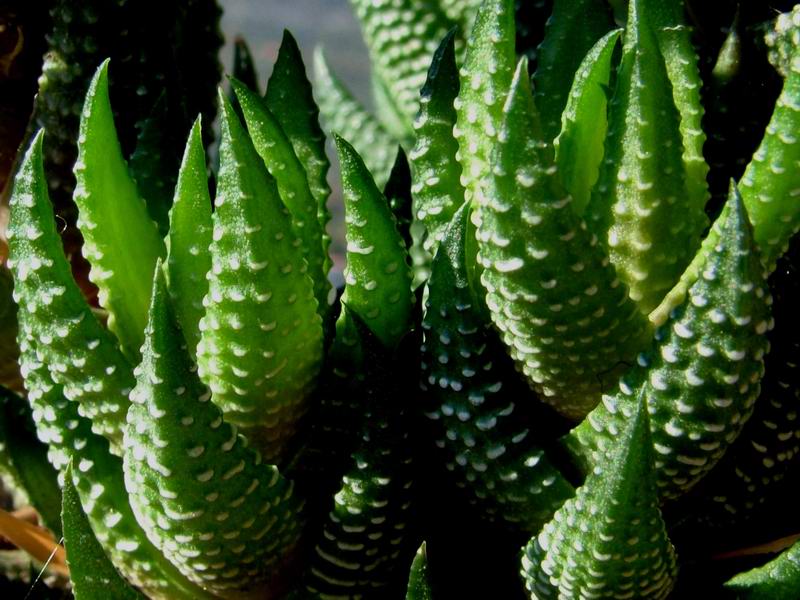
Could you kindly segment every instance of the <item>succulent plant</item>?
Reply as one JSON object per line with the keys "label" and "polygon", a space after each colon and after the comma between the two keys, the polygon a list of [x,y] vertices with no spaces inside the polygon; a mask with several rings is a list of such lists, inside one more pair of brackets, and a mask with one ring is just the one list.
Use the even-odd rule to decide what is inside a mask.
{"label": "succulent plant", "polygon": [[[800,6],[776,19],[768,35],[769,58],[784,82],[762,140],[716,215],[708,182],[737,170],[705,161],[704,107],[715,112],[680,1],[555,0],[548,24],[524,21],[545,6],[506,1],[354,2],[372,56],[380,121],[364,112],[318,58],[318,100],[333,136],[342,178],[347,262],[341,291],[330,286],[326,141],[299,49],[287,32],[264,96],[240,46],[240,80],[218,96],[221,138],[213,204],[209,190],[202,116],[190,127],[165,225],[150,209],[146,190],[172,186],[126,153],[108,94],[114,59],[96,69],[81,111],[74,197],[101,312],[85,301],[60,244],[44,166],[47,129],[33,136],[15,177],[8,234],[26,403],[4,390],[6,422],[32,417],[40,443],[5,426],[1,458],[24,489],[36,478],[50,483],[31,498],[52,528],[56,475],[63,490],[63,530],[77,598],[96,598],[104,582],[122,597],[189,598],[446,598],[458,595],[512,598],[668,598],[696,592],[745,598],[794,597],[800,584],[796,547],[744,574],[709,558],[712,553],[762,541],[751,533],[763,526],[780,538],[796,524],[781,500],[798,475],[797,335],[791,326],[797,269]],[[715,572],[702,583],[692,577],[693,564]]]}

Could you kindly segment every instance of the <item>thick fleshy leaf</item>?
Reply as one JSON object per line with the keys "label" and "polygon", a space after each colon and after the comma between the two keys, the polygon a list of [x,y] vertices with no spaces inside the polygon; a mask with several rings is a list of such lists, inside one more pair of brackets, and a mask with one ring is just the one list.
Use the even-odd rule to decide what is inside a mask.
{"label": "thick fleshy leaf", "polygon": [[621,31],[615,30],[602,37],[589,51],[577,71],[561,119],[561,132],[554,141],[556,161],[564,186],[572,197],[573,211],[579,215],[583,213],[589,201],[592,188],[596,182],[604,152],[604,143],[607,127],[607,109],[609,88],[612,72],[612,61]]}
{"label": "thick fleshy leaf", "polygon": [[[800,146],[796,135],[800,127],[800,14],[800,7],[795,7],[792,13],[784,15],[776,21],[776,38],[786,45],[784,49],[785,63],[777,62],[784,70],[784,85],[761,143],[748,166],[739,184],[746,205],[754,226],[756,242],[760,249],[768,274],[773,270],[776,261],[787,249],[790,239],[800,228]],[[781,61],[776,56],[772,60]]]}
{"label": "thick fleshy leaf", "polygon": [[293,146],[296,154],[305,169],[309,186],[318,204],[318,220],[323,230],[323,239],[326,264],[326,276],[332,264],[327,251],[331,240],[325,229],[330,219],[327,204],[330,188],[327,182],[327,176],[330,164],[325,151],[325,136],[319,124],[319,110],[315,102],[300,51],[295,40],[288,31],[284,31],[282,41],[265,96],[269,109],[278,120]]}
{"label": "thick fleshy leaf", "polygon": [[547,22],[544,40],[537,50],[537,67],[533,77],[534,98],[541,117],[541,123],[544,137],[548,142],[554,139],[561,129],[562,114],[567,104],[573,78],[587,53],[614,25],[606,3],[602,0],[554,0],[552,13]]}
{"label": "thick fleshy leaf", "polygon": [[460,90],[454,104],[457,114],[457,121],[453,134],[458,143],[457,159],[462,167],[461,182],[465,189],[465,199],[470,202],[479,202],[481,188],[490,168],[491,154],[498,141],[498,134],[502,121],[503,103],[512,80],[516,58],[514,44],[514,12],[512,0],[486,0],[479,9],[474,26],[468,41],[463,65],[460,70]]}
{"label": "thick fleshy leaf", "polygon": [[303,578],[303,587],[314,597],[342,596],[351,597],[389,597],[393,591],[401,588],[407,576],[405,568],[414,551],[411,541],[411,523],[414,507],[414,466],[412,460],[409,417],[403,400],[410,391],[411,382],[404,377],[410,364],[404,353],[407,347],[402,345],[400,353],[387,352],[381,341],[368,328],[368,324],[353,312],[351,317],[361,346],[371,358],[362,388],[365,394],[362,425],[359,429],[359,439],[328,508],[329,512],[323,522]]}
{"label": "thick fleshy leaf", "polygon": [[541,532],[528,543],[522,562],[522,571],[530,597],[539,600],[586,597],[614,598],[663,599],[669,595],[677,576],[676,555],[667,535],[666,527],[658,506],[658,498],[653,475],[653,452],[645,396],[641,396],[624,429],[618,431],[612,454],[590,474],[573,499],[568,500]]}
{"label": "thick fleshy leaf", "polygon": [[619,376],[622,362],[631,361],[650,336],[646,319],[628,297],[626,285],[620,282],[600,243],[570,207],[570,197],[562,186],[553,165],[553,147],[542,140],[525,64],[521,61],[505,109],[505,115],[487,195],[481,199],[478,233],[479,261],[484,269],[481,279],[487,293],[486,300],[492,318],[516,362],[534,388],[561,413],[577,419],[585,415],[598,402],[601,392]]}
{"label": "thick fleshy leaf", "polygon": [[424,541],[417,551],[411,566],[406,596],[406,600],[432,600],[433,597],[428,568],[426,545]]}
{"label": "thick fleshy leaf", "polygon": [[302,523],[302,502],[294,496],[292,483],[283,478],[275,466],[262,463],[261,454],[247,446],[246,439],[238,435],[236,427],[225,422],[221,412],[210,399],[210,393],[198,378],[169,301],[164,276],[159,270],[156,274],[142,362],[137,369],[137,384],[131,395],[132,404],[128,414],[124,459],[125,481],[134,513],[151,542],[189,579],[217,594],[260,589],[279,573],[278,566],[297,543]]}
{"label": "thick fleshy leaf", "polygon": [[302,256],[300,240],[293,235],[290,215],[281,201],[275,181],[270,175],[224,95],[219,94],[222,112],[220,162],[214,213],[208,295],[204,301],[206,312],[200,322],[201,340],[198,349],[199,375],[210,389],[228,421],[245,429],[252,444],[262,450],[269,459],[277,457],[293,433],[296,421],[305,410],[305,402],[314,384],[322,356],[322,328],[306,263]]}
{"label": "thick fleshy leaf", "polygon": [[21,491],[31,505],[35,507],[43,522],[57,537],[61,535],[60,513],[61,509],[61,495],[57,480],[57,474],[47,459],[47,447],[36,436],[30,407],[26,401],[0,385],[0,474],[9,477],[16,491]]}
{"label": "thick fleshy leaf", "polygon": [[66,397],[80,404],[83,415],[92,420],[92,430],[108,438],[113,452],[120,453],[125,416],[129,403],[128,394],[133,386],[132,367],[119,350],[114,336],[99,323],[72,277],[69,264],[62,251],[44,176],[42,161],[43,131],[32,140],[15,180],[10,203],[12,211],[8,232],[10,251],[9,265],[15,276],[15,298],[29,323],[26,333],[35,348],[38,360],[45,364],[54,381],[63,387]]}
{"label": "thick fleshy leaf", "polygon": [[738,575],[733,578],[725,584],[725,588],[736,596],[737,600],[795,600],[800,592],[800,542],[796,542],[791,548],[785,550],[777,557],[762,566]]}
{"label": "thick fleshy leaf", "polygon": [[772,310],[775,326],[769,333],[770,351],[764,362],[765,372],[759,396],[752,416],[720,462],[712,471],[684,500],[689,512],[691,526],[698,523],[714,532],[713,538],[739,535],[739,528],[735,526],[761,514],[762,510],[780,497],[782,491],[793,484],[791,476],[800,462],[800,426],[797,416],[800,411],[800,342],[792,325],[800,298],[800,239],[795,238],[791,251],[778,261],[778,265],[769,280],[773,301]]}
{"label": "thick fleshy leaf", "polygon": [[291,215],[294,233],[301,240],[303,255],[308,265],[308,273],[312,280],[320,316],[325,323],[331,308],[330,298],[331,286],[327,276],[327,259],[324,237],[324,226],[318,219],[318,204],[310,189],[304,167],[298,158],[291,143],[278,121],[268,108],[265,101],[235,79],[231,83],[244,116],[248,131],[254,146],[276,183],[281,199]]}
{"label": "thick fleshy leaf", "polygon": [[394,348],[410,327],[413,298],[411,290],[411,272],[408,262],[408,254],[385,196],[379,190],[361,158],[350,144],[336,135],[335,139],[340,163],[345,209],[345,232],[347,243],[347,263],[344,274],[346,286],[342,301],[363,318],[370,329],[387,348]]}
{"label": "thick fleshy leaf", "polygon": [[654,19],[645,0],[632,0],[624,39],[622,60],[609,110],[608,133],[602,167],[587,210],[587,218],[593,230],[604,242],[620,277],[630,288],[630,295],[644,315],[652,311],[677,281],[699,247],[705,217],[702,206],[690,202],[685,182],[680,127],[681,118],[672,96],[671,85],[660,49],[652,27]]}
{"label": "thick fleshy leaf", "polygon": [[715,224],[719,241],[708,257],[701,276],[689,291],[688,297],[657,332],[652,349],[640,354],[634,367],[620,379],[618,391],[604,396],[603,401],[569,437],[569,443],[588,459],[587,472],[606,458],[625,422],[635,410],[635,398],[644,393],[651,416],[657,486],[662,498],[676,498],[692,487],[718,462],[749,418],[758,395],[768,345],[766,333],[773,325],[769,310],[770,297],[759,256],[753,245],[752,230],[740,197],[735,193]]}
{"label": "thick fleshy leaf", "polygon": [[[684,172],[689,200],[695,214],[697,208],[704,209],[709,197],[707,179],[709,168],[703,154],[703,150],[706,138],[702,125],[704,112],[700,94],[703,83],[701,79],[698,64],[698,57],[692,42],[692,29],[686,25],[684,18],[684,3],[680,0],[650,0],[647,9],[652,15],[652,22],[672,88],[672,96],[680,116],[680,131],[683,143],[683,154]],[[702,227],[707,224],[701,219]]]}
{"label": "thick fleshy leaf", "polygon": [[383,187],[388,179],[396,152],[397,142],[387,133],[383,127],[352,95],[331,71],[322,52],[319,48],[315,54],[315,68],[316,80],[315,93],[326,130],[330,132],[334,132],[351,141],[359,153],[366,157],[366,165],[379,187]]}
{"label": "thick fleshy leaf", "polygon": [[143,598],[119,573],[113,566],[91,528],[89,521],[83,510],[78,493],[72,481],[72,464],[66,468],[63,495],[63,506],[61,517],[63,522],[64,536],[73,594],[76,600],[105,600],[110,593],[121,600],[131,600]]}
{"label": "thick fleshy leaf", "polygon": [[451,136],[457,117],[453,103],[459,92],[459,83],[455,47],[455,31],[451,31],[444,39],[434,55],[425,85],[420,92],[420,111],[414,123],[416,145],[409,155],[412,171],[412,185],[414,217],[423,223],[427,231],[423,244],[425,250],[434,254],[454,213],[464,201],[464,189],[460,183],[461,167],[456,158],[459,143]]}
{"label": "thick fleshy leaf", "polygon": [[201,122],[199,116],[190,132],[179,173],[172,206],[169,216],[170,225],[167,240],[167,262],[166,272],[169,290],[181,328],[189,346],[190,353],[194,356],[200,339],[199,323],[205,311],[202,301],[208,290],[208,282],[206,278],[211,266],[211,260],[209,248],[212,240],[212,226],[211,207],[204,150],[202,143]]}
{"label": "thick fleshy leaf", "polygon": [[362,31],[371,59],[373,75],[387,88],[389,101],[396,105],[405,121],[406,134],[403,138],[413,138],[410,125],[419,110],[419,91],[424,83],[428,65],[439,41],[454,24],[441,9],[436,0],[396,0],[388,4],[375,3],[370,0],[350,0],[360,22]]}
{"label": "thick fleshy leaf", "polygon": [[[91,262],[90,280],[98,286],[100,304],[109,311],[108,328],[116,334],[125,356],[134,361],[138,360],[146,318],[149,287],[157,257],[164,257],[165,246],[129,173],[118,141],[108,94],[108,60],[99,67],[89,88],[81,119],[75,175],[77,182],[74,198],[79,210],[78,225],[84,237],[83,254]],[[118,248],[136,248],[136,252],[121,252]]]}
{"label": "thick fleshy leaf", "polygon": [[530,410],[534,400],[519,377],[492,325],[482,300],[476,292],[477,281],[471,281],[467,263],[472,260],[466,245],[473,232],[468,224],[469,210],[465,204],[456,214],[433,261],[427,288],[427,303],[423,322],[424,342],[422,347],[421,386],[425,394],[425,414],[430,420],[436,446],[440,448],[447,468],[467,499],[489,518],[504,521],[530,534],[538,530],[573,492],[572,487],[550,461],[541,444],[541,416]]}

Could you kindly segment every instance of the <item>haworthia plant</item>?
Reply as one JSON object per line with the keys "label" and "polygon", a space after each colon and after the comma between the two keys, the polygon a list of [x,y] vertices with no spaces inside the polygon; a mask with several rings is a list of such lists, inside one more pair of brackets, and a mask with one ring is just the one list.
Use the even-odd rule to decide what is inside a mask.
{"label": "haworthia plant", "polygon": [[281,200],[275,183],[224,95],[219,94],[222,108],[220,162],[214,213],[208,293],[204,301],[206,312],[200,322],[201,338],[198,348],[199,373],[230,422],[247,429],[253,445],[262,449],[267,457],[277,457],[301,414],[319,369],[322,355],[322,328],[306,263],[301,254],[302,241],[295,236],[290,215]]}
{"label": "haworthia plant", "polygon": [[[533,386],[557,409],[570,417],[581,417],[593,408],[604,385],[610,385],[620,362],[631,360],[648,335],[646,320],[627,295],[627,288],[617,277],[596,236],[588,232],[582,220],[571,211],[569,195],[564,191],[554,169],[552,146],[543,141],[524,63],[520,63],[506,104],[492,174],[487,183],[490,191],[481,201],[478,233],[479,261],[484,270],[481,279],[486,291],[487,306],[513,357]],[[535,239],[522,233],[535,230]]]}
{"label": "haworthia plant", "polygon": [[[795,85],[800,9],[779,18],[767,45],[785,85],[763,143],[705,240],[706,172],[718,199],[721,176],[745,173],[745,163],[706,166],[700,151],[719,161],[719,119],[738,81],[719,98],[720,81],[739,68],[734,36],[713,71],[702,2],[612,1],[617,31],[604,4],[588,0],[451,2],[355,1],[376,69],[372,82],[378,118],[370,117],[322,67],[320,101],[334,126],[343,182],[347,265],[341,294],[329,285],[326,141],[297,44],[286,33],[264,98],[236,82],[233,99],[220,98],[222,140],[213,211],[202,141],[212,129],[204,110],[202,129],[145,51],[159,47],[169,73],[180,73],[179,60],[195,37],[177,18],[195,10],[208,17],[213,0],[165,4],[155,33],[177,27],[182,35],[119,40],[125,51],[99,68],[85,106],[77,198],[103,307],[95,312],[81,295],[59,243],[42,167],[42,133],[32,137],[12,192],[11,263],[19,306],[0,327],[18,334],[22,372],[36,430],[54,470],[42,462],[42,445],[25,474],[28,488],[37,472],[71,478],[69,511],[98,542],[83,558],[103,553],[122,577],[109,593],[122,596],[129,584],[151,598],[387,598],[435,594],[513,598],[524,590],[515,574],[520,543],[527,540],[522,576],[532,598],[663,597],[687,590],[758,597],[792,589],[794,549],[770,566],[727,582],[706,576],[710,552],[794,533],[788,505],[798,471],[796,333],[790,325],[796,284],[791,255],[780,257],[796,231]],[[1,413],[15,469],[28,446],[11,434],[25,432],[23,412]],[[676,583],[677,560],[665,531],[705,580],[694,581],[691,566]],[[119,105],[139,70],[142,106]],[[77,595],[91,598],[85,570],[75,565]],[[77,27],[94,12],[67,7]],[[425,550],[411,560],[420,538],[430,542],[430,573]],[[8,63],[0,9],[0,68]],[[765,11],[742,4],[742,24]],[[97,576],[113,580],[108,563],[98,558]],[[126,113],[140,121],[135,137],[124,122]],[[189,134],[181,164],[173,147]],[[701,121],[716,137],[705,145]]]}
{"label": "haworthia plant", "polygon": [[274,465],[264,464],[259,453],[248,446],[235,427],[226,423],[221,412],[210,400],[211,394],[200,381],[179,329],[175,313],[170,302],[161,268],[156,273],[142,362],[137,369],[137,383],[131,395],[133,403],[128,414],[124,461],[126,487],[135,516],[151,541],[186,577],[207,589],[223,595],[230,590],[256,589],[280,573],[279,567],[297,543],[303,518],[301,514],[302,502],[294,496],[292,484],[283,477]]}
{"label": "haworthia plant", "polygon": [[594,470],[577,492],[575,498],[568,500],[541,532],[528,543],[522,562],[522,570],[530,597],[540,600],[577,597],[662,599],[667,597],[675,583],[677,574],[676,554],[667,536],[665,524],[658,507],[658,496],[652,471],[653,453],[649,429],[648,410],[642,393],[630,420],[621,431],[608,460]]}
{"label": "haworthia plant", "polygon": [[742,200],[734,188],[731,199],[715,224],[719,242],[707,259],[700,279],[690,288],[687,298],[657,332],[652,349],[639,355],[636,365],[620,379],[618,392],[604,396],[603,401],[570,436],[582,446],[580,452],[590,454],[589,465],[598,465],[614,445],[615,439],[635,409],[635,398],[644,395],[650,412],[658,490],[661,497],[676,498],[690,488],[715,465],[750,416],[759,393],[764,357],[768,349],[766,333],[773,326],[769,311],[770,298],[759,256],[753,244],[752,232]]}
{"label": "haworthia plant", "polygon": [[529,533],[537,530],[572,493],[572,488],[536,441],[543,431],[529,409],[534,400],[514,372],[512,361],[505,355],[500,341],[492,327],[482,300],[475,290],[480,283],[471,279],[467,267],[473,260],[465,244],[472,233],[468,226],[469,210],[465,205],[456,214],[434,259],[427,287],[427,301],[423,323],[424,341],[422,348],[422,389],[428,394],[425,406],[426,416],[431,419],[435,445],[445,451],[445,467],[454,474],[457,483],[468,498],[490,517],[506,521]]}

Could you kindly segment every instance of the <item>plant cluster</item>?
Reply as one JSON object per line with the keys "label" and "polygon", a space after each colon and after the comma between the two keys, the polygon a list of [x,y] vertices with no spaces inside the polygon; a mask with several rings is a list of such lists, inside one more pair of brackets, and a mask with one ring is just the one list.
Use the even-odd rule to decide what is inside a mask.
{"label": "plant cluster", "polygon": [[[15,175],[8,233],[25,401],[5,391],[4,423],[32,421],[38,438],[1,428],[11,471],[54,531],[63,530],[75,597],[174,598],[445,598],[459,595],[513,598],[664,598],[703,593],[734,598],[795,598],[800,590],[800,542],[754,570],[727,569],[699,581],[692,568],[713,569],[709,554],[754,541],[747,528],[785,537],[794,523],[782,501],[797,477],[800,448],[798,365],[800,344],[791,315],[798,294],[796,233],[800,226],[800,5],[776,18],[765,37],[768,57],[783,82],[757,147],[738,173],[704,132],[722,139],[717,96],[680,0],[555,0],[546,27],[530,16],[546,9],[505,0],[353,2],[370,49],[380,121],[359,108],[317,53],[318,109],[296,42],[286,33],[264,96],[255,89],[245,47],[238,47],[237,67],[251,85],[232,79],[230,94],[218,93],[220,141],[211,192],[202,116],[191,127],[164,220],[152,211],[153,188],[138,176],[118,128],[108,82],[117,62],[105,60],[95,72],[80,113],[72,199],[100,309],[92,306],[73,277],[53,213],[45,158],[50,128],[33,134]],[[338,155],[345,211],[346,262],[343,290],[329,282],[328,168],[320,111]],[[715,77],[736,80],[735,27],[716,61]],[[726,194],[713,188],[724,174]]]}

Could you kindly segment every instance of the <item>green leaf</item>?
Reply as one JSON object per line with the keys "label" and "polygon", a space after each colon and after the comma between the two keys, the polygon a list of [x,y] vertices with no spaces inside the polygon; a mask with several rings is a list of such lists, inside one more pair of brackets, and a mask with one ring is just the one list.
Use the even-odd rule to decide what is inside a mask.
{"label": "green leaf", "polygon": [[604,144],[607,128],[608,89],[612,76],[612,61],[621,31],[615,30],[606,34],[590,49],[577,71],[561,119],[561,130],[554,142],[556,161],[564,186],[573,198],[572,208],[576,214],[583,214],[590,198],[592,188],[596,182],[604,152]]}
{"label": "green leaf", "polygon": [[326,265],[328,259],[323,239],[324,227],[317,218],[318,205],[310,189],[304,168],[295,153],[292,145],[278,121],[268,109],[264,100],[235,80],[230,80],[244,116],[248,131],[253,144],[276,183],[281,199],[292,217],[292,224],[295,234],[302,242],[303,255],[308,264],[308,273],[312,280],[317,301],[317,311],[326,323],[331,307],[331,286],[327,276]]}
{"label": "green leaf", "polygon": [[61,510],[61,494],[57,479],[57,473],[47,459],[47,447],[36,436],[30,407],[26,401],[0,385],[0,472],[10,475],[15,485],[23,491],[31,505],[37,510],[43,522],[58,538],[61,534],[60,514]]}
{"label": "green leaf", "polygon": [[331,262],[328,252],[331,240],[325,229],[330,219],[327,203],[331,191],[326,179],[330,165],[325,150],[325,136],[319,124],[319,110],[315,102],[300,51],[295,40],[288,31],[284,31],[283,38],[265,96],[269,109],[278,120],[293,146],[296,154],[305,169],[309,186],[318,204],[318,220],[323,230],[323,239],[325,259],[325,272],[329,273]]}
{"label": "green leaf", "polygon": [[404,583],[406,574],[398,565],[406,564],[404,558],[412,553],[410,529],[415,507],[414,472],[409,416],[404,401],[413,383],[404,375],[411,365],[403,349],[396,353],[389,351],[354,311],[351,316],[361,346],[369,360],[362,389],[365,395],[363,407],[363,423],[359,429],[358,443],[340,480],[338,488],[327,508],[330,512],[324,520],[303,578],[303,587],[315,598],[331,595],[387,597]]}
{"label": "green leaf", "polygon": [[737,600],[795,600],[800,592],[800,541],[783,551],[780,555],[764,565],[736,576],[725,584],[725,588],[734,593]]}
{"label": "green leaf", "polygon": [[596,405],[602,389],[617,379],[623,362],[630,361],[650,337],[646,318],[638,312],[597,239],[571,209],[569,196],[562,186],[553,163],[553,147],[542,140],[524,60],[519,64],[504,112],[504,118],[491,177],[486,181],[487,195],[481,199],[478,233],[479,261],[484,270],[481,277],[490,313],[519,369],[538,392],[562,414],[579,419]]}
{"label": "green leaf", "polygon": [[563,111],[568,102],[572,80],[587,53],[614,26],[606,3],[602,0],[554,0],[552,13],[547,22],[544,40],[537,50],[537,67],[533,77],[534,98],[541,117],[544,138],[548,141],[553,140],[560,131]]}
{"label": "green leaf", "polygon": [[[701,89],[703,85],[698,66],[698,57],[692,42],[692,29],[684,23],[684,3],[680,0],[649,0],[650,6],[646,9],[653,14],[653,25],[671,85],[673,99],[680,116],[680,131],[683,142],[683,159],[687,190],[690,204],[697,215],[697,209],[703,210],[709,198],[709,193],[707,181],[709,167],[704,157],[703,150],[706,138],[702,125],[704,113],[701,97]],[[701,216],[701,228],[707,225],[706,219]]]}
{"label": "green leaf", "polygon": [[771,273],[777,260],[788,248],[789,240],[800,228],[800,203],[796,200],[800,190],[800,170],[796,167],[800,161],[800,145],[796,135],[800,127],[800,15],[800,7],[795,7],[790,17],[786,15],[776,21],[776,31],[789,47],[784,50],[786,54],[785,77],[784,85],[763,138],[739,183],[740,189],[753,224],[756,242],[761,250],[767,273]]}
{"label": "green leaf", "polygon": [[474,27],[468,40],[464,62],[460,70],[460,92],[454,103],[457,113],[457,122],[453,134],[458,143],[457,159],[462,167],[461,183],[465,188],[465,199],[469,202],[480,202],[480,190],[483,180],[488,174],[492,151],[498,142],[498,134],[502,121],[503,104],[511,83],[516,58],[514,48],[514,13],[512,0],[486,0],[479,9]]}
{"label": "green leaf", "polygon": [[390,101],[397,106],[405,121],[406,134],[402,139],[413,138],[410,126],[419,109],[419,90],[423,85],[428,65],[439,41],[453,25],[438,5],[436,0],[398,0],[388,4],[377,4],[369,0],[352,0],[351,3],[358,18],[369,53],[373,69],[373,75],[386,87]]}
{"label": "green leaf", "polygon": [[464,202],[464,189],[461,184],[461,166],[456,159],[458,144],[452,134],[457,118],[454,102],[459,92],[458,68],[456,62],[455,31],[451,30],[442,42],[433,57],[426,82],[420,93],[420,111],[414,123],[416,143],[409,156],[412,173],[413,210],[415,218],[422,222],[428,231],[423,243],[424,249],[434,255],[453,215]]}
{"label": "green leaf", "polygon": [[535,399],[520,379],[489,319],[483,301],[477,294],[469,272],[470,255],[466,244],[473,232],[468,226],[469,208],[466,204],[457,212],[433,261],[427,288],[427,300],[423,324],[424,339],[421,362],[421,387],[425,393],[425,414],[429,419],[436,446],[444,450],[445,466],[454,476],[464,496],[490,518],[504,521],[529,533],[537,531],[573,492],[572,487],[552,464],[539,442],[542,438],[542,416],[529,410]]}
{"label": "green leaf", "polygon": [[209,193],[205,155],[203,147],[200,116],[197,118],[189,134],[179,173],[173,201],[169,216],[170,225],[167,240],[167,266],[166,271],[168,287],[183,334],[188,344],[190,353],[194,356],[200,339],[199,323],[205,312],[202,301],[208,290],[207,275],[211,267],[211,258],[209,249],[212,239],[211,199]]}
{"label": "green leaf", "polygon": [[72,481],[73,468],[71,464],[66,467],[63,494],[63,507],[61,515],[63,522],[65,544],[73,592],[76,600],[100,600],[108,598],[110,594],[121,600],[131,600],[145,598],[122,577],[109,560],[91,528],[89,521],[83,510],[79,495]]}
{"label": "green leaf", "polygon": [[346,287],[341,301],[362,317],[380,341],[389,349],[393,349],[410,328],[413,297],[411,290],[411,271],[408,261],[408,254],[385,196],[380,192],[363,161],[351,145],[339,136],[335,136],[341,171],[345,211],[345,234],[347,242],[347,265],[344,272]]}
{"label": "green leaf", "polygon": [[137,384],[131,395],[132,404],[128,414],[124,459],[125,481],[132,507],[148,537],[187,578],[216,594],[258,590],[279,573],[279,565],[297,544],[303,519],[301,514],[302,502],[293,495],[293,484],[282,477],[274,465],[264,464],[259,453],[248,447],[246,439],[238,435],[236,427],[225,422],[221,412],[211,400],[210,393],[197,376],[170,304],[163,273],[157,269],[142,361],[137,371]]}
{"label": "green leaf", "polygon": [[522,562],[522,573],[532,598],[545,599],[589,597],[601,591],[601,597],[613,598],[627,596],[644,600],[666,598],[674,585],[677,574],[676,556],[666,532],[666,527],[658,506],[658,496],[653,475],[653,454],[645,400],[643,393],[627,423],[618,431],[612,454],[608,460],[591,473],[572,499],[568,500],[541,532],[528,543]]}
{"label": "green leaf", "polygon": [[315,93],[327,132],[335,132],[349,140],[366,159],[367,166],[377,185],[382,188],[388,179],[394,159],[397,143],[385,130],[381,124],[358,102],[331,71],[322,52],[319,48],[315,54],[315,68],[316,78]]}
{"label": "green leaf", "polygon": [[406,600],[432,600],[433,597],[428,567],[426,545],[424,541],[417,551],[411,566],[406,596]]}
{"label": "green leaf", "polygon": [[652,311],[677,281],[699,247],[705,217],[702,205],[690,201],[685,183],[680,126],[681,119],[672,97],[670,80],[653,29],[653,16],[645,10],[648,6],[646,0],[632,0],[624,41],[622,60],[610,108],[604,161],[587,210],[587,218],[596,234],[604,241],[621,280],[630,287],[630,296],[645,315]]}
{"label": "green leaf", "polygon": [[10,202],[11,216],[8,232],[10,251],[9,265],[15,275],[15,296],[28,323],[27,333],[36,343],[37,358],[45,364],[54,381],[63,387],[66,397],[80,404],[83,415],[92,420],[92,430],[108,438],[113,452],[120,453],[125,416],[129,403],[128,394],[133,386],[132,367],[119,350],[114,336],[99,323],[72,277],[70,266],[63,253],[47,191],[42,162],[43,131],[33,139],[16,177]]}
{"label": "green leaf", "polygon": [[793,327],[796,308],[800,302],[800,238],[794,238],[791,251],[779,260],[776,270],[768,280],[773,300],[772,313],[775,325],[768,335],[770,350],[764,361],[765,374],[761,383],[761,392],[755,405],[753,414],[724,456],[711,472],[685,499],[691,513],[691,521],[714,529],[716,538],[728,531],[739,532],[738,527],[731,527],[759,514],[762,508],[780,495],[780,491],[792,482],[791,474],[800,462],[800,424],[797,419],[797,412],[800,408],[800,342]]}
{"label": "green leaf", "polygon": [[226,98],[220,93],[221,119],[220,166],[214,212],[208,294],[205,301],[206,313],[200,322],[201,340],[198,346],[199,375],[209,387],[228,421],[244,429],[253,445],[262,450],[269,461],[276,458],[294,432],[296,421],[305,410],[305,402],[313,387],[320,367],[323,345],[321,325],[311,279],[301,252],[301,242],[292,232],[291,217],[281,201],[275,181],[270,175]]}
{"label": "green leaf", "polygon": [[149,288],[156,259],[165,255],[164,244],[129,173],[118,141],[108,94],[108,60],[98,68],[90,85],[82,115],[75,173],[77,184],[74,198],[79,210],[79,227],[84,237],[84,254],[91,264],[90,279],[99,287],[99,303],[109,311],[108,328],[117,335],[124,354],[134,362],[138,359],[146,319]]}
{"label": "green leaf", "polygon": [[589,455],[590,467],[601,464],[614,444],[623,423],[635,410],[635,398],[644,393],[651,417],[658,490],[662,498],[676,498],[692,487],[718,462],[749,418],[760,389],[759,383],[764,371],[763,359],[769,347],[765,333],[772,327],[769,305],[770,299],[759,256],[753,245],[752,230],[740,197],[735,191],[715,225],[719,242],[708,255],[701,276],[690,289],[687,298],[657,332],[651,350],[639,355],[635,366],[620,379],[618,391],[605,395],[601,404],[570,435],[571,443],[578,442],[584,455]]}

